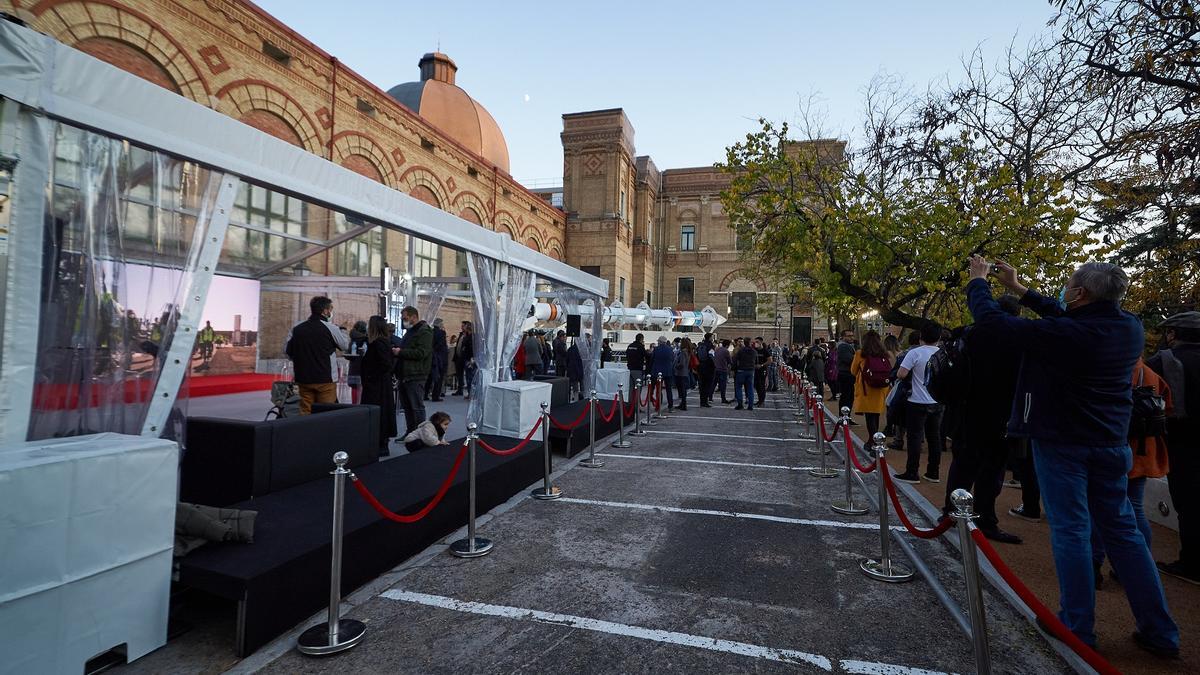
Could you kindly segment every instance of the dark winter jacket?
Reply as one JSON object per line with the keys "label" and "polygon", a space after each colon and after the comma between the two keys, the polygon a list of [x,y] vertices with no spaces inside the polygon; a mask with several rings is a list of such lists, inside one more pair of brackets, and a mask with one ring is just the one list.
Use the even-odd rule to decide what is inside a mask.
{"label": "dark winter jacket", "polygon": [[661,374],[665,380],[669,380],[673,375],[674,350],[670,344],[659,344],[653,350],[651,354],[651,374],[656,375]]}
{"label": "dark winter jacket", "polygon": [[994,331],[996,338],[1023,354],[1008,426],[1008,435],[1058,443],[1100,447],[1112,447],[1126,445],[1132,408],[1131,374],[1144,346],[1144,333],[1140,321],[1111,302],[1097,301],[1065,313],[1054,300],[1030,290],[1021,299],[1021,304],[1034,310],[1042,319],[1028,320],[1006,314],[994,299],[988,281],[975,278],[966,287],[968,303],[978,330]]}
{"label": "dark winter jacket", "polygon": [[645,363],[647,356],[647,350],[644,343],[635,341],[626,349],[626,362],[629,370],[638,371],[643,371],[645,368]]}
{"label": "dark winter jacket", "polygon": [[406,331],[401,341],[401,350],[397,356],[397,375],[403,381],[419,381],[424,382],[431,370],[433,354],[433,331],[425,321],[419,321],[416,325]]}
{"label": "dark winter jacket", "polygon": [[[300,384],[320,384],[333,382],[331,356],[336,349],[347,349],[349,345],[349,337],[317,315],[312,315],[309,319],[294,326],[286,346],[286,352],[293,363],[296,382]],[[339,331],[340,340],[335,337],[333,331]]]}

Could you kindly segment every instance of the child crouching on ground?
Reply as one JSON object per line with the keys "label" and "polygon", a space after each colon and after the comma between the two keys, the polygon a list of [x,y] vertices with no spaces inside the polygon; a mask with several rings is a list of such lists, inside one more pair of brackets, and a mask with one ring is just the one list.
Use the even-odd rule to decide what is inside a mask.
{"label": "child crouching on ground", "polygon": [[440,446],[449,444],[444,437],[452,419],[447,413],[439,411],[432,414],[428,420],[420,423],[414,430],[405,436],[403,440],[408,451],[413,453],[426,447]]}

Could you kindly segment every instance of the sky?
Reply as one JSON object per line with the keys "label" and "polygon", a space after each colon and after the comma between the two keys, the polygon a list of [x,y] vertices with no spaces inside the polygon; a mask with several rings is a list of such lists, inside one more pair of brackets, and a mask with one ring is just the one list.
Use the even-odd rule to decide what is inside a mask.
{"label": "sky", "polygon": [[[209,320],[215,330],[230,331],[234,329],[234,315],[242,315],[241,330],[258,331],[259,313],[259,281],[215,275],[209,290],[200,325]],[[166,305],[172,302],[179,283],[180,271],[162,267],[151,267],[130,263],[124,267],[124,283],[118,299],[124,308],[133,310],[139,317],[153,319],[160,316]]]}
{"label": "sky", "polygon": [[562,182],[561,114],[621,106],[634,126],[636,153],[650,155],[659,169],[705,166],[724,159],[724,149],[757,128],[757,118],[794,121],[802,100],[815,99],[825,111],[828,134],[853,139],[860,116],[863,88],[879,73],[899,76],[918,90],[958,75],[962,58],[980,46],[989,62],[999,57],[1015,38],[1019,46],[1045,31],[1053,10],[1048,0],[860,1],[680,2],[500,2],[353,0],[332,5],[314,0],[257,0],[258,5],[382,89],[419,79],[417,63],[422,54],[439,49],[458,63],[457,84],[488,109],[506,135],[513,178],[527,185],[546,186]]}

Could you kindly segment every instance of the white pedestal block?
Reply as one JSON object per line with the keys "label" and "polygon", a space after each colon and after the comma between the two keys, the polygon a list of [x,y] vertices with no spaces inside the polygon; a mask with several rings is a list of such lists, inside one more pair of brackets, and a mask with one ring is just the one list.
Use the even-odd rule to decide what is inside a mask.
{"label": "white pedestal block", "polygon": [[0,608],[0,651],[5,657],[0,672],[81,673],[86,661],[124,643],[129,662],[165,644],[177,492],[178,446],[172,441],[106,433],[94,435],[0,446]]}
{"label": "white pedestal block", "polygon": [[626,388],[625,396],[627,401],[629,397],[628,391],[630,379],[629,369],[622,364],[607,363],[604,368],[597,370],[597,376],[596,387],[597,395],[601,402],[610,402],[618,392],[618,383]]}
{"label": "white pedestal block", "polygon": [[484,400],[484,411],[479,433],[518,438],[524,438],[536,423],[541,414],[540,403],[545,402],[549,404],[551,399],[551,384],[544,382],[522,381],[509,381],[489,384]]}

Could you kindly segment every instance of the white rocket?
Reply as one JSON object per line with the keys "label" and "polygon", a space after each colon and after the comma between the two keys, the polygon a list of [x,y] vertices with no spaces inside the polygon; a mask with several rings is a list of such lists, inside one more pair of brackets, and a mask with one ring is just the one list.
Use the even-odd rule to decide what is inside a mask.
{"label": "white rocket", "polygon": [[[603,308],[603,324],[611,328],[618,328],[624,325],[632,325],[654,330],[669,331],[684,326],[705,328],[710,331],[725,323],[726,319],[709,306],[697,311],[691,310],[683,311],[670,308],[652,309],[644,302],[640,303],[635,307],[625,307],[619,302],[615,302]],[[533,306],[534,312],[527,324],[540,323],[557,325],[566,322],[566,308],[553,302],[538,302]],[[583,315],[585,323],[589,323],[592,313],[591,300],[579,305],[579,313]]]}

